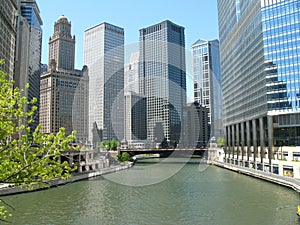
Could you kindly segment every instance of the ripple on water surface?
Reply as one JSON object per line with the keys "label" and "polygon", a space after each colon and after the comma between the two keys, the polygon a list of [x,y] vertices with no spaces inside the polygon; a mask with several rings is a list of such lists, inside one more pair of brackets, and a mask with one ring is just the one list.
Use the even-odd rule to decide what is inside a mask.
{"label": "ripple on water surface", "polygon": [[[235,225],[261,224],[268,225],[279,225],[300,224],[295,214],[296,206],[300,203],[298,195],[292,190],[276,185],[212,166],[203,169],[198,164],[188,164],[167,179],[155,184],[143,186],[133,186],[123,185],[112,181],[108,178],[97,178],[92,180],[79,182],[43,191],[4,197],[4,200],[16,208],[13,219],[13,224],[55,224],[59,225],[68,224],[113,224],[136,224],[141,225],[162,224],[166,225],[185,224],[218,225],[222,224]],[[146,163],[136,165],[132,170],[123,171],[112,175],[130,179],[138,179],[146,183],[156,175],[153,171],[147,169],[151,167]],[[155,172],[163,173],[168,172],[174,164],[158,163],[159,165]],[[134,177],[134,172],[144,170],[143,176]]]}

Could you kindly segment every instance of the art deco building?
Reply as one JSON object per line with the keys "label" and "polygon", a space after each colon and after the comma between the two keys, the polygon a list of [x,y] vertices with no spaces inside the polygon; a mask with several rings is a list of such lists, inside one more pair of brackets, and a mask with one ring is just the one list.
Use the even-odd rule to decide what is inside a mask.
{"label": "art deco building", "polygon": [[103,140],[110,140],[115,139],[121,141],[124,137],[124,55],[124,29],[105,22],[86,30],[84,36],[84,64],[89,67],[90,86],[89,91],[89,141],[95,145]]}
{"label": "art deco building", "polygon": [[30,126],[33,131],[39,123],[39,115],[40,89],[41,59],[42,39],[42,29],[41,27],[43,24],[38,6],[35,0],[18,0],[18,7],[19,7],[17,19],[17,34],[15,66],[15,75],[14,79],[17,86],[24,89],[26,83],[29,83],[29,88],[26,94],[29,100],[35,98],[38,100],[35,104],[37,107],[34,117],[34,122]]}
{"label": "art deco building", "polygon": [[15,46],[16,38],[16,18],[17,4],[15,0],[1,0],[0,3],[0,55],[0,59],[4,59],[5,63],[4,65],[0,65],[0,69],[4,71],[8,74],[9,79],[11,80],[13,79],[14,69]]}
{"label": "art deco building", "polygon": [[186,106],[186,82],[185,59],[185,43],[184,28],[175,24],[167,20],[162,22],[140,30],[140,68],[139,73],[140,89],[140,93],[147,98],[147,139],[151,142],[160,143],[166,140],[170,146],[176,146],[181,140],[183,132],[183,110]]}
{"label": "art deco building", "polygon": [[221,83],[220,64],[219,41],[215,40],[210,41],[199,39],[192,45],[192,55],[194,86],[194,101],[198,102],[200,105],[204,106],[208,109],[209,121],[211,132],[210,137],[223,137],[224,133],[222,123],[222,108]]}
{"label": "art deco building", "polygon": [[[56,52],[56,54],[49,54],[50,60],[48,71],[41,75],[41,87],[40,116],[40,122],[42,125],[42,131],[45,133],[57,133],[61,127],[65,128],[68,135],[74,130],[77,130],[76,139],[77,142],[86,143],[88,134],[88,70],[85,65],[82,70],[77,70],[73,69],[74,63],[69,61],[70,57],[73,61],[75,58],[75,37],[71,37],[71,24],[65,16],[61,16],[55,24],[54,33],[49,42],[49,47],[51,52]],[[61,60],[60,64],[55,60]]]}
{"label": "art deco building", "polygon": [[49,38],[49,52],[48,65],[50,65],[52,60],[54,59],[57,65],[56,64],[57,69],[72,70],[74,70],[75,56],[75,36],[71,36],[71,22],[68,22],[68,21],[65,16],[61,16],[58,20],[54,25],[54,31],[53,36]]}
{"label": "art deco building", "polygon": [[296,0],[258,0],[248,1],[226,0],[218,0],[219,30],[220,40],[222,86],[224,124],[226,128],[227,154],[226,158],[230,162],[241,163],[245,160],[248,164],[251,157],[254,165],[263,162],[265,157],[269,159],[267,167],[271,170],[275,151],[282,146],[300,146],[300,68],[299,64],[300,40],[299,30],[300,24],[300,2]]}

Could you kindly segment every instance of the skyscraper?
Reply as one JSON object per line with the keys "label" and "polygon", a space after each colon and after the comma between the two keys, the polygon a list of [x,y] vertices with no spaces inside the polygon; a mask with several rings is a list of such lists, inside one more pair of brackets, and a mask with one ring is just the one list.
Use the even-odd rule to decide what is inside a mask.
{"label": "skyscraper", "polygon": [[33,131],[39,123],[39,113],[40,91],[40,81],[41,65],[42,33],[42,29],[41,27],[43,23],[41,18],[39,9],[37,4],[35,0],[18,0],[19,12],[17,24],[18,25],[17,36],[16,61],[15,80],[19,87],[24,88],[24,84],[29,83],[29,88],[27,91],[28,99],[31,100],[36,97],[38,101],[34,104],[38,107],[35,113],[34,118],[34,122],[30,126]]}
{"label": "skyscraper", "polygon": [[299,29],[300,23],[300,0],[256,0],[250,1],[228,0],[218,0],[219,29],[220,39],[222,86],[224,124],[226,128],[227,150],[227,161],[241,163],[245,160],[249,165],[251,160],[254,165],[264,162],[264,158],[269,158],[267,166],[271,171],[275,151],[284,146],[300,146],[300,91],[299,87],[300,73],[299,61],[300,41]]}
{"label": "skyscraper", "polygon": [[89,141],[95,145],[103,140],[110,140],[114,139],[121,140],[124,138],[124,58],[124,29],[105,22],[86,30],[84,36],[84,64],[89,67],[90,86],[89,89]]}
{"label": "skyscraper", "polygon": [[139,94],[139,52],[135,52],[131,54],[130,61],[124,68],[125,69],[124,74],[124,133],[124,137],[127,142],[129,146],[133,147],[135,143],[138,145],[146,142],[147,136],[146,110],[146,100],[145,96]]}
{"label": "skyscraper", "polygon": [[140,30],[140,71],[139,69],[140,94],[144,95],[147,99],[147,139],[152,142],[159,143],[167,141],[170,146],[176,146],[181,140],[183,132],[182,133],[183,110],[186,105],[186,82],[185,59],[185,43],[184,28],[175,24],[167,20],[162,22]]}
{"label": "skyscraper", "polygon": [[192,45],[192,55],[194,86],[194,101],[199,103],[199,104],[208,108],[209,121],[211,132],[210,137],[223,137],[224,133],[222,123],[222,108],[221,83],[220,64],[219,41],[215,40],[210,41],[199,39]]}
{"label": "skyscraper", "polygon": [[[49,60],[48,71],[41,74],[41,86],[40,122],[44,133],[57,133],[61,127],[64,127],[67,134],[70,134],[73,130],[77,130],[76,137],[76,142],[87,143],[88,131],[88,68],[84,65],[82,70],[76,70],[71,66],[74,66],[75,54],[75,37],[71,37],[71,24],[65,16],[60,16],[54,26],[54,34],[49,40],[49,52],[54,52],[57,54],[49,54],[50,59]],[[61,60],[59,65],[56,60]]]}
{"label": "skyscraper", "polygon": [[48,65],[50,65],[52,60],[54,59],[55,60],[57,69],[74,70],[75,56],[75,36],[71,36],[71,24],[63,14],[54,25],[54,31],[53,35],[49,39],[49,52]]}
{"label": "skyscraper", "polygon": [[15,0],[1,0],[0,3],[0,32],[1,36],[0,41],[0,59],[4,59],[5,60],[5,64],[4,65],[0,65],[0,69],[5,71],[8,75],[8,77],[11,81],[13,79],[14,69],[15,46],[16,36],[16,18],[17,4]]}
{"label": "skyscraper", "polygon": [[[30,41],[30,26],[26,18],[22,16],[19,6],[19,12],[17,15],[16,21],[17,33],[16,38],[15,59],[14,80],[14,86],[24,90],[25,91],[24,95],[28,97],[28,90],[24,88],[28,82],[29,70],[29,63]],[[17,3],[20,4],[20,2]]]}

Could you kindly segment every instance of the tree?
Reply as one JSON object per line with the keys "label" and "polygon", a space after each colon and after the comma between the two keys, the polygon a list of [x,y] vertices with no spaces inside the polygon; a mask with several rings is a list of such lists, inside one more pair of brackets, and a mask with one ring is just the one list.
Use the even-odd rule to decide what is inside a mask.
{"label": "tree", "polygon": [[[7,74],[0,69],[0,183],[7,183],[16,186],[21,186],[25,188],[32,189],[35,187],[47,187],[49,181],[58,178],[66,179],[70,177],[72,169],[67,162],[60,163],[60,157],[65,151],[70,149],[70,145],[75,139],[75,132],[68,136],[66,136],[64,128],[61,128],[57,134],[45,134],[41,132],[41,125],[38,125],[35,131],[31,131],[28,125],[33,122],[34,111],[38,108],[34,105],[36,98],[29,102],[24,95],[24,91],[13,87],[14,81],[7,81]],[[10,214],[6,203],[0,200],[0,221],[7,221]],[[33,105],[29,111],[27,105]],[[0,63],[3,64],[3,59]]]}
{"label": "tree", "polygon": [[111,144],[111,148],[112,150],[116,150],[118,149],[116,148],[120,146],[120,142],[116,141],[118,140],[112,139]]}
{"label": "tree", "polygon": [[129,153],[125,152],[121,153],[123,154],[119,154],[118,153],[117,158],[120,162],[124,162],[129,161],[130,157],[131,157]]}
{"label": "tree", "polygon": [[110,141],[111,140],[103,141],[100,143],[101,148],[105,148],[109,150],[116,150],[117,148],[120,144],[120,142],[119,142],[114,139],[113,139]]}
{"label": "tree", "polygon": [[219,137],[217,139],[217,145],[220,147],[224,147],[225,145],[225,138]]}

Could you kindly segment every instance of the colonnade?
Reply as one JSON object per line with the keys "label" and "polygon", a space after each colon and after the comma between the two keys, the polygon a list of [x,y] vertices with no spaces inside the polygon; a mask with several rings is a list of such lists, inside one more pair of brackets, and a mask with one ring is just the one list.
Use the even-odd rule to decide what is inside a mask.
{"label": "colonnade", "polygon": [[225,130],[226,146],[225,151],[225,155],[226,161],[233,164],[245,166],[245,162],[248,166],[251,161],[256,166],[257,162],[263,163],[265,158],[269,158],[269,165],[271,165],[271,161],[273,157],[274,138],[273,137],[273,116],[266,116],[250,120],[244,121],[234,124],[227,125]]}

